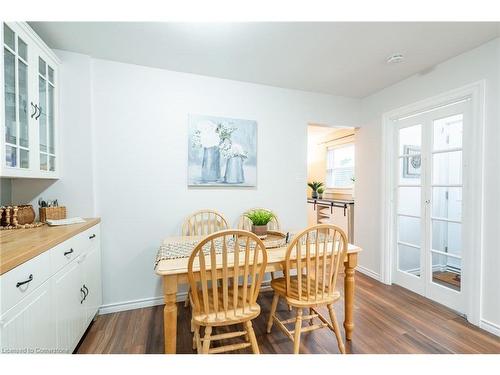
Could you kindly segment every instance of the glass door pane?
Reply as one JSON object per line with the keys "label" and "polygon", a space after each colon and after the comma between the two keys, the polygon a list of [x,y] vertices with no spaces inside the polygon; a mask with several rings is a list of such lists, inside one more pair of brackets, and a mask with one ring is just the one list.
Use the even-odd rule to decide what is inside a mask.
{"label": "glass door pane", "polygon": [[47,118],[47,85],[46,81],[43,77],[39,76],[39,112],[37,116],[39,123],[39,134],[40,156],[40,170],[47,170],[47,163],[48,141]]}
{"label": "glass door pane", "polygon": [[461,291],[461,258],[453,257],[438,253],[432,252],[432,282],[451,289],[457,291]]}
{"label": "glass door pane", "polygon": [[432,283],[457,291],[461,290],[462,234],[462,153],[463,131],[463,114],[457,114],[433,120],[432,140],[432,192],[430,242]]}
{"label": "glass door pane", "polygon": [[20,61],[18,62],[19,82],[19,116],[20,132],[19,136],[20,140],[20,146],[25,147],[29,147],[29,138],[28,131],[29,133],[28,122],[28,114],[29,110],[28,105],[28,69],[27,65]]}
{"label": "glass door pane", "polygon": [[54,112],[54,88],[49,82],[48,87],[48,118],[49,150],[49,154],[55,154],[55,136],[54,117],[55,119]]}
{"label": "glass door pane", "polygon": [[432,187],[432,216],[434,217],[460,221],[462,217],[462,187]]}
{"label": "glass door pane", "polygon": [[397,217],[397,270],[418,278],[421,276],[421,250],[422,246],[421,225],[422,210],[421,205],[421,157],[422,135],[422,125],[418,124],[400,128],[398,131],[398,138],[397,147],[398,151],[397,186],[397,205],[396,209]]}
{"label": "glass door pane", "polygon": [[432,180],[434,185],[458,185],[462,183],[462,150],[450,152],[448,151],[436,153],[433,156],[433,176]]}
{"label": "glass door pane", "polygon": [[15,59],[15,55],[8,50],[4,48],[4,89],[5,123],[6,130],[5,137],[5,142],[15,145],[17,144],[16,108],[16,80]]}

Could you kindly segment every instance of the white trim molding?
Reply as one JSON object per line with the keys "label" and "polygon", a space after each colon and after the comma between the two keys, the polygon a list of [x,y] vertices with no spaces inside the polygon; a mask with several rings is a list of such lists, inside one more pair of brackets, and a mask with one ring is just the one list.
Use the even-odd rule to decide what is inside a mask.
{"label": "white trim molding", "polygon": [[381,275],[372,270],[369,269],[360,265],[358,265],[355,270],[363,274],[380,282],[381,280]]}
{"label": "white trim molding", "polygon": [[[114,303],[104,305],[99,308],[98,314],[102,315],[124,311],[132,310],[149,307],[160,305],[164,305],[164,296],[157,296],[159,297],[154,297]],[[176,296],[176,302],[184,302],[187,296],[187,292],[179,292]],[[262,285],[260,290],[261,292],[272,291],[270,285],[270,281],[264,281]]]}
{"label": "white trim molding", "polygon": [[500,336],[500,325],[493,323],[484,319],[481,319],[479,326],[482,329],[488,332],[497,336]]}
{"label": "white trim molding", "polygon": [[[159,296],[157,297],[153,297],[135,300],[121,302],[108,304],[101,306],[99,310],[99,315],[101,315],[119,312],[155,306],[164,304],[164,296]],[[178,293],[176,299],[178,303],[184,301],[187,295],[187,291]]]}
{"label": "white trim molding", "polygon": [[466,304],[465,313],[469,322],[477,326],[485,321],[481,321],[482,268],[483,238],[484,172],[484,139],[485,81],[482,80],[400,108],[384,113],[382,117],[382,130],[381,134],[382,154],[381,174],[382,178],[381,203],[382,210],[380,218],[382,223],[381,247],[380,281],[386,284],[391,284],[393,279],[392,270],[392,241],[395,230],[393,216],[393,175],[391,165],[394,149],[393,125],[395,120],[430,111],[461,100],[469,99],[471,103],[471,117],[473,122],[471,143],[475,151],[468,156],[468,163],[479,167],[472,170],[471,179],[477,183],[468,194],[476,197],[473,207],[467,209],[467,214],[470,230],[474,235],[476,253],[472,255],[465,254],[464,263],[467,268],[467,280],[464,279],[464,289],[466,296]]}

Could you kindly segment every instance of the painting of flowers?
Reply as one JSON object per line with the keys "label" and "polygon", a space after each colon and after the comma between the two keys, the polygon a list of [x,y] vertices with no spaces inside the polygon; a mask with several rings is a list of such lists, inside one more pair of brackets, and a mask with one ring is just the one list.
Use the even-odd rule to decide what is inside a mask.
{"label": "painting of flowers", "polygon": [[199,115],[189,115],[188,144],[188,186],[256,186],[257,152],[257,125],[256,121]]}

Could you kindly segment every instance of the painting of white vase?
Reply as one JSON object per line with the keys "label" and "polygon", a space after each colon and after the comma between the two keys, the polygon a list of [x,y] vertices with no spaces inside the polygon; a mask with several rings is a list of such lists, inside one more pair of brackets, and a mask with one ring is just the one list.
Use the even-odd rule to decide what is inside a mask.
{"label": "painting of white vase", "polygon": [[189,115],[188,144],[188,186],[256,186],[257,166],[257,121],[200,115]]}

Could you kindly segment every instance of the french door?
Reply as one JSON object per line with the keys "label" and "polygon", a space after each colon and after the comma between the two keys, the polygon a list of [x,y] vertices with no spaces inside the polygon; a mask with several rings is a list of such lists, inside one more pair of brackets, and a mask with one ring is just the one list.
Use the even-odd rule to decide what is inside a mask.
{"label": "french door", "polygon": [[393,275],[393,282],[445,305],[461,313],[465,312],[464,280],[467,276],[467,266],[464,262],[464,252],[470,251],[470,235],[468,231],[468,222],[464,220],[468,197],[467,174],[468,166],[464,157],[469,152],[467,139],[471,121],[469,99],[395,121],[394,144],[397,148],[394,159],[394,194]]}

